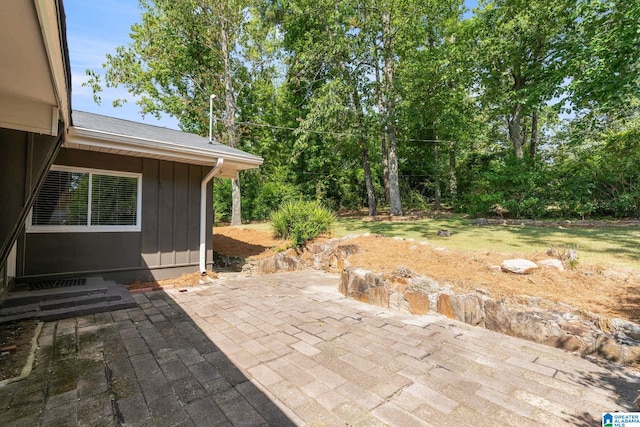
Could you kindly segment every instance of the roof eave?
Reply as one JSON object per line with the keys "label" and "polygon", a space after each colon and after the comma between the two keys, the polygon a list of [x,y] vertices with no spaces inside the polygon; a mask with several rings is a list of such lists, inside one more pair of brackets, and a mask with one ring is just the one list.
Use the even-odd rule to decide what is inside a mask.
{"label": "roof eave", "polygon": [[57,110],[52,111],[52,126],[51,133],[55,135],[58,131],[57,126],[57,118],[61,120],[68,126],[70,123],[70,114],[71,108],[70,103],[71,95],[70,64],[68,58],[68,53],[66,35],[64,10],[61,2],[56,2],[36,0],[35,5],[42,30],[43,36],[43,40],[50,65],[50,70],[56,98],[58,103]]}
{"label": "roof eave", "polygon": [[257,156],[223,152],[213,149],[199,149],[195,147],[185,146],[168,142],[135,137],[73,126],[69,130],[69,134],[67,140],[63,146],[69,148],[86,149],[82,147],[93,147],[101,149],[136,153],[142,157],[165,158],[171,160],[204,165],[214,165],[218,158],[224,158],[226,166],[238,170],[255,169],[263,163],[263,159]]}

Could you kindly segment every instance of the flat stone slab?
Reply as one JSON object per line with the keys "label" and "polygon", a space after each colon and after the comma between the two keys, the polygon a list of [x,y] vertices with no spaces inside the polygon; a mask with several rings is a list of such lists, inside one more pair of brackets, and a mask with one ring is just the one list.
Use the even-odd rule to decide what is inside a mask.
{"label": "flat stone slab", "polygon": [[535,270],[539,268],[537,264],[531,261],[524,259],[510,259],[502,262],[501,267],[502,271],[518,274],[531,274]]}
{"label": "flat stone slab", "polygon": [[319,425],[440,425],[444,419],[447,425],[600,425],[603,412],[638,410],[633,403],[640,385],[638,372],[610,363],[585,359],[563,351],[478,328],[436,315],[421,316],[409,315],[354,301],[338,293],[338,275],[306,271],[247,277],[220,278],[214,284],[179,290],[158,291],[134,295],[139,307],[44,323],[33,372],[27,379],[0,388],[0,417],[5,425],[46,425],[64,421],[73,425]]}

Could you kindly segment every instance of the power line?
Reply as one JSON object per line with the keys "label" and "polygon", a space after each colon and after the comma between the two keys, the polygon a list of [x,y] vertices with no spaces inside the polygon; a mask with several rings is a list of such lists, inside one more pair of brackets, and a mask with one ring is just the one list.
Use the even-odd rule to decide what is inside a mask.
{"label": "power line", "polygon": [[[262,123],[246,122],[235,122],[238,124],[251,126],[268,128],[282,130],[287,130],[297,132],[310,133],[323,135],[327,135],[337,137],[357,137],[358,135],[352,133],[340,132],[323,131],[310,129],[296,128],[289,127],[285,126],[271,125]],[[449,143],[454,143],[457,141],[438,139],[440,140],[430,139],[416,139],[411,138],[407,139],[404,139],[404,141],[415,142],[425,142],[436,143],[440,142]]]}

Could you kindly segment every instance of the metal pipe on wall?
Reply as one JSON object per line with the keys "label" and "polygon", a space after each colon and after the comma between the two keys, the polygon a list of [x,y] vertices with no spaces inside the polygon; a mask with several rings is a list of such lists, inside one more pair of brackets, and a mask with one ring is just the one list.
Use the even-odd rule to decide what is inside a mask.
{"label": "metal pipe on wall", "polygon": [[204,178],[201,183],[200,221],[200,230],[199,263],[200,272],[204,275],[206,272],[206,231],[207,207],[207,186],[209,182],[222,167],[224,163],[224,159],[219,157],[215,166]]}

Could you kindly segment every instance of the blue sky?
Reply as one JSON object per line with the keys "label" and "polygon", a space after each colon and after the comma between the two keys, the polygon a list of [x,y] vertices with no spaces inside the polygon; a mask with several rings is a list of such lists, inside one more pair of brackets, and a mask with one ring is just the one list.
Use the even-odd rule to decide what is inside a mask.
{"label": "blue sky", "polygon": [[[116,47],[128,44],[131,25],[140,20],[141,11],[136,0],[64,0],[66,18],[68,43],[72,76],[72,105],[73,109],[91,112],[120,118],[178,129],[178,121],[172,117],[167,116],[159,120],[149,115],[143,117],[140,113],[134,97],[123,88],[113,89],[105,88],[101,95],[102,101],[100,105],[94,102],[91,90],[82,86],[83,82],[87,81],[85,70],[90,69],[101,74],[107,53],[114,53]],[[112,100],[125,97],[128,101],[123,107],[112,107]],[[465,0],[467,7],[472,8],[476,6],[478,0]]]}
{"label": "blue sky", "polygon": [[[123,88],[113,89],[105,88],[101,95],[102,101],[100,105],[94,102],[91,90],[81,86],[87,79],[85,70],[90,69],[100,73],[107,54],[115,52],[115,47],[129,44],[129,34],[131,25],[140,20],[141,11],[136,0],[101,0],[97,1],[77,0],[64,0],[66,18],[68,43],[72,77],[72,109],[85,111],[177,129],[178,121],[168,116],[159,121],[150,115],[142,116],[139,112],[139,108],[135,103],[135,98]],[[125,97],[128,101],[123,107],[112,107],[112,100]]]}

